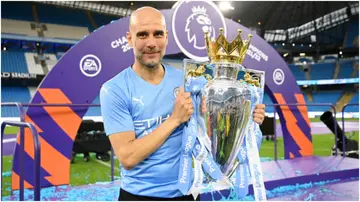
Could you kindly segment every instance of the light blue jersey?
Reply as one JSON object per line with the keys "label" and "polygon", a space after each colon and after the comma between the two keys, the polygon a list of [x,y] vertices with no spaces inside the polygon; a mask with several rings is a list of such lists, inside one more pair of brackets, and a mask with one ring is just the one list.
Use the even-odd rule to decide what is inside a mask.
{"label": "light blue jersey", "polygon": [[[173,109],[175,98],[175,92],[179,87],[183,85],[183,75],[182,71],[170,66],[164,65],[165,71],[164,77],[160,84],[154,85],[147,82],[137,75],[131,67],[129,67],[104,84],[100,92],[101,111],[104,123],[105,131],[107,135],[128,131],[135,131],[137,139],[149,134],[153,131],[171,115]],[[121,188],[128,192],[138,195],[154,197],[163,197],[168,198],[182,196],[182,193],[177,188],[183,128],[181,125],[170,135],[163,145],[147,158],[132,169],[130,170],[121,169]]]}

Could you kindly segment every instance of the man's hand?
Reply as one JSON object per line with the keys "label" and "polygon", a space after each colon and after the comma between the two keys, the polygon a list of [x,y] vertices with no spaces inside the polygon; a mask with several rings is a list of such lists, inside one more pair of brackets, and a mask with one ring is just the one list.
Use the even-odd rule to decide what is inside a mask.
{"label": "man's hand", "polygon": [[265,114],[265,105],[263,104],[257,104],[254,111],[253,117],[255,122],[259,124],[260,126],[264,120]]}
{"label": "man's hand", "polygon": [[194,111],[194,109],[192,103],[191,94],[188,92],[184,92],[184,89],[181,87],[175,101],[174,106],[171,117],[170,118],[174,120],[180,125],[180,124],[189,120]]}

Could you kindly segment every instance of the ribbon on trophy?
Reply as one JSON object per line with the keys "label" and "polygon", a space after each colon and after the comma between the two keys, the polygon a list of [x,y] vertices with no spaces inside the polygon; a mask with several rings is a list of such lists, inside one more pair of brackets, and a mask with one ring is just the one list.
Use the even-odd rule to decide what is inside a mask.
{"label": "ribbon on trophy", "polygon": [[[204,124],[198,117],[198,115],[202,100],[200,93],[201,89],[208,81],[202,76],[200,77],[192,77],[187,79],[185,87],[185,92],[190,92],[194,108],[194,112],[189,121],[184,127],[183,133],[179,175],[178,181],[179,189],[184,195],[191,193],[195,199],[201,191],[204,177],[203,170],[212,178],[216,180],[220,180],[224,177],[210,154],[209,147],[205,146],[207,137]],[[194,158],[194,178],[191,186],[192,174],[192,155]]]}
{"label": "ribbon on trophy", "polygon": [[[250,173],[252,181],[254,191],[254,195],[255,201],[266,201],[266,192],[263,179],[263,175],[261,170],[261,166],[259,154],[259,150],[258,149],[261,143],[262,137],[262,133],[258,124],[255,123],[252,118],[249,120],[247,134],[244,141],[246,149],[244,150],[243,145],[238,155],[239,160],[241,165],[245,167],[248,166]],[[262,93],[261,89],[251,85],[249,87],[252,93],[251,94],[252,111],[254,111],[256,105],[259,104],[262,99]],[[243,184],[238,182],[244,180],[236,178],[236,182],[237,188],[237,192],[239,197],[244,197],[248,192],[248,181],[246,180]],[[237,177],[247,176],[247,169],[242,169],[240,165],[238,171]]]}
{"label": "ribbon on trophy", "polygon": [[236,179],[235,186],[234,188],[236,192],[236,196],[239,198],[241,198],[245,197],[248,193],[248,163],[246,155],[247,155],[246,152],[245,140],[244,140],[237,157],[238,157],[239,165],[236,171]]}

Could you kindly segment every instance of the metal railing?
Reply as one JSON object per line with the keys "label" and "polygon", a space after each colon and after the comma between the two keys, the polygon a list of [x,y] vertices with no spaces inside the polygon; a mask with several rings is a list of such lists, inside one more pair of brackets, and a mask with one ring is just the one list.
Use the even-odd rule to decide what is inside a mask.
{"label": "metal railing", "polygon": [[346,148],[345,143],[345,122],[344,113],[345,109],[349,106],[358,106],[359,108],[359,103],[354,104],[356,103],[352,104],[347,104],[343,106],[342,111],[342,129],[344,134],[343,137],[343,157],[345,157]]}
{"label": "metal railing", "polygon": [[[25,114],[24,107],[100,107],[100,104],[66,104],[62,103],[56,104],[58,103],[52,104],[45,103],[33,104],[24,104],[16,102],[7,102],[5,103],[1,103],[1,106],[15,106],[17,107],[19,111],[20,121],[25,123]],[[112,146],[111,149],[111,181],[114,181],[114,152]],[[20,183],[20,200],[23,200],[24,196],[24,187],[23,183]],[[20,135],[24,133],[24,129],[25,128],[21,127],[20,131]],[[20,173],[20,181],[23,180],[23,173]],[[19,155],[23,155],[24,149],[23,151],[24,145],[21,146],[22,150],[22,154]],[[2,130],[1,141],[3,140],[3,132]],[[40,172],[40,167],[39,167],[37,172]],[[38,137],[38,133],[36,131],[37,135]],[[15,122],[10,122],[13,123]]]}
{"label": "metal railing", "polygon": [[[41,149],[38,132],[32,123],[21,122],[11,121],[4,121],[1,125],[1,143],[3,140],[4,132],[5,128],[7,125],[20,127],[21,128],[20,133],[20,145],[21,151],[19,155],[20,156],[19,163],[20,164],[19,169],[20,169],[19,174],[19,178],[20,182],[19,191],[20,201],[24,201],[24,155],[25,151],[24,146],[25,148],[24,140],[25,142],[24,131],[24,127],[26,127],[30,129],[33,138],[34,144],[34,196],[34,200],[36,201],[40,201],[40,166],[41,158],[40,153]],[[2,146],[1,153],[1,158],[3,155],[3,148]]]}
{"label": "metal railing", "polygon": [[[274,159],[277,160],[277,140],[276,123],[276,107],[279,106],[297,106],[295,107],[302,106],[329,106],[333,108],[334,112],[334,118],[336,121],[336,110],[334,105],[330,103],[314,104],[303,104],[292,103],[288,104],[264,104],[267,106],[273,106],[274,122],[274,147],[275,147]],[[337,123],[335,120],[334,124],[335,136],[337,137]],[[337,146],[336,141],[337,143],[337,138],[335,138],[336,156],[337,154]]]}

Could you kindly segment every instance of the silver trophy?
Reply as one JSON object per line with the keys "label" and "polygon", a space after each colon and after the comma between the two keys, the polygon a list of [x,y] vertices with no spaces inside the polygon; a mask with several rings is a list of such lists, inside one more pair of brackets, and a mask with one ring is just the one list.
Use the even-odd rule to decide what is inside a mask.
{"label": "silver trophy", "polygon": [[[204,76],[208,81],[201,91],[202,103],[197,107],[200,121],[204,125],[206,137],[200,138],[204,145],[208,145],[209,155],[211,155],[225,179],[226,183],[214,189],[220,190],[232,186],[231,177],[236,170],[239,164],[237,157],[247,131],[249,121],[252,117],[252,109],[251,96],[254,91],[253,87],[262,88],[264,79],[261,76],[261,72],[257,72],[252,70],[247,70],[242,64],[249,46],[251,36],[250,34],[248,40],[241,40],[241,30],[232,42],[228,42],[223,33],[221,28],[220,33],[215,42],[211,40],[207,32],[205,37],[208,55],[210,61],[206,63],[200,63],[190,60],[185,60],[184,64],[185,68],[185,83],[192,77]],[[215,183],[215,180],[210,178],[208,174],[204,183]],[[244,73],[243,79],[238,79],[239,73]]]}

